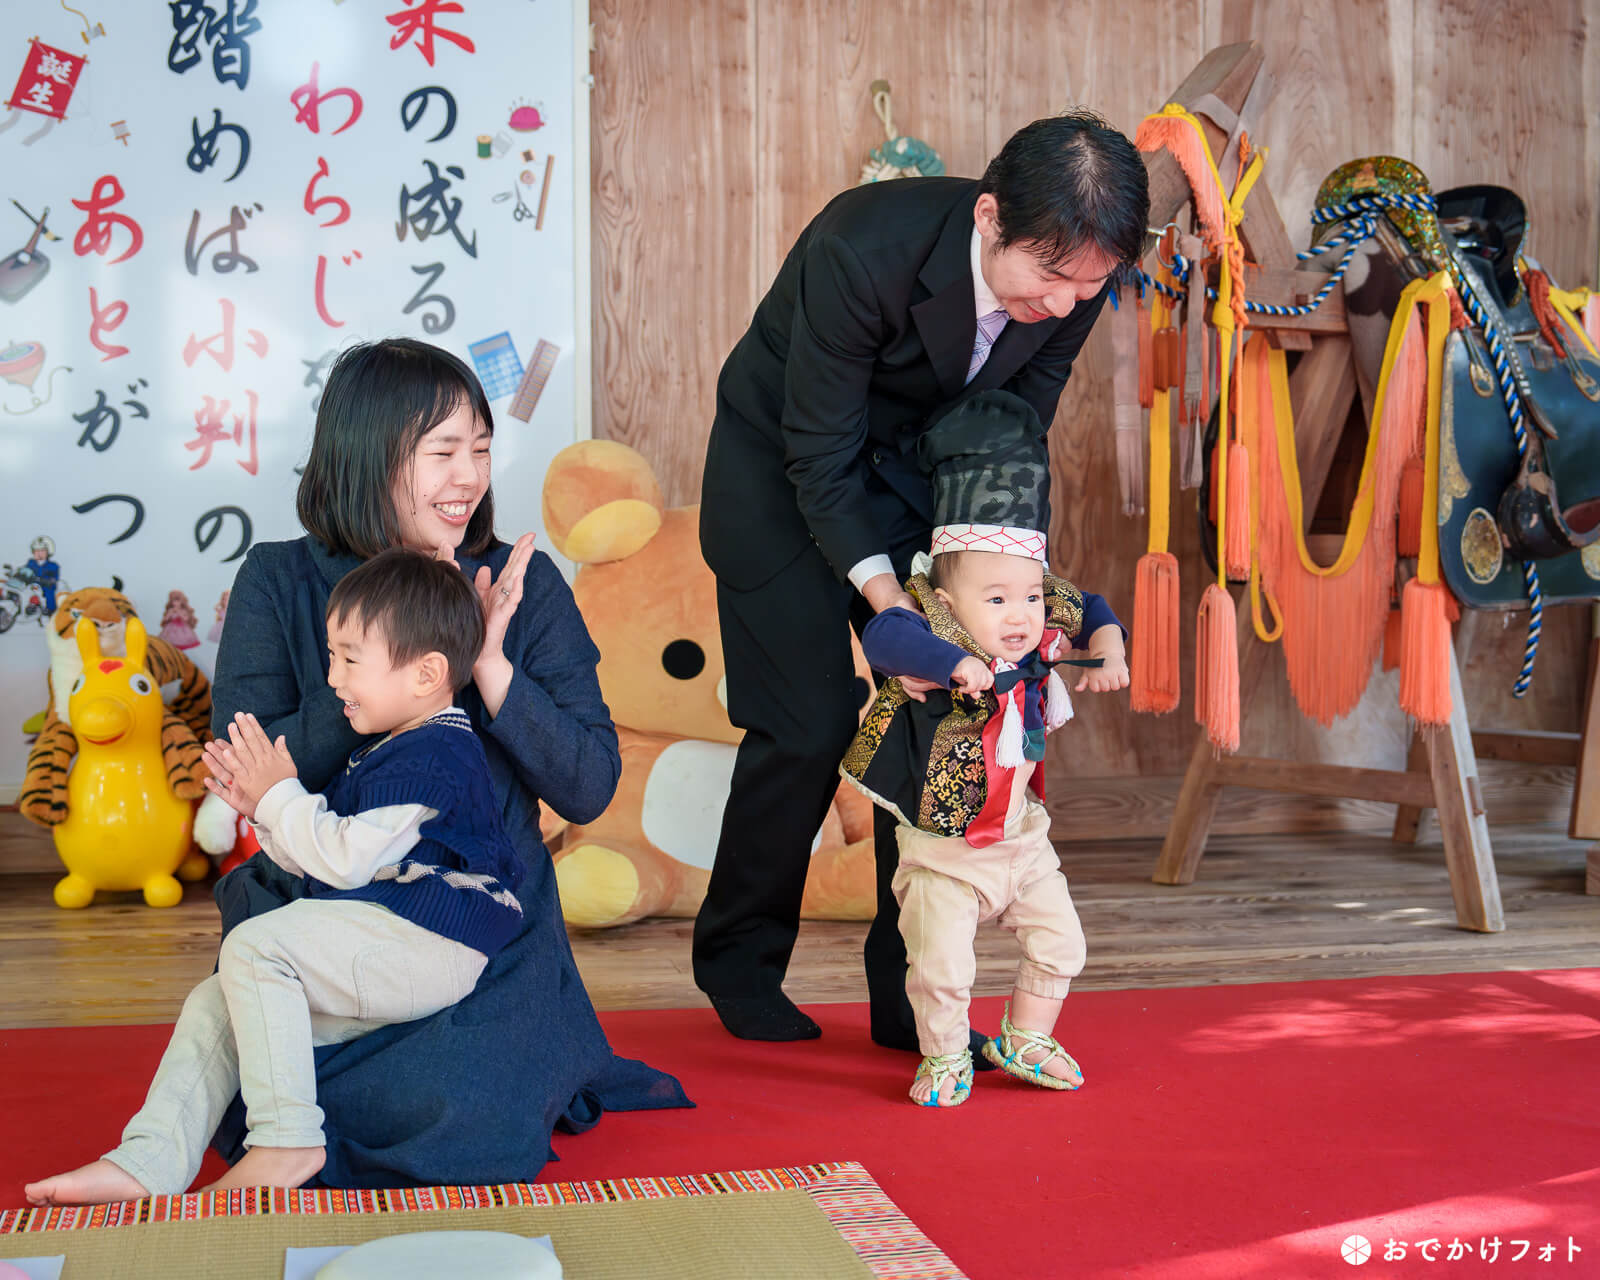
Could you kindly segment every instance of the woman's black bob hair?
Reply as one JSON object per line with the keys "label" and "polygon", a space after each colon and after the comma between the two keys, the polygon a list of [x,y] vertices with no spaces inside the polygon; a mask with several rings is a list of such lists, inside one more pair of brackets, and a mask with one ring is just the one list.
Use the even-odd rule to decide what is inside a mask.
{"label": "woman's black bob hair", "polygon": [[[492,435],[492,408],[476,376],[459,358],[433,345],[409,338],[392,338],[351,347],[340,355],[330,370],[319,407],[311,449],[297,489],[296,511],[303,528],[334,554],[369,558],[402,542],[393,496],[397,479],[409,465],[419,440],[465,402]],[[478,557],[494,543],[492,489],[485,492],[468,525],[459,550]]]}

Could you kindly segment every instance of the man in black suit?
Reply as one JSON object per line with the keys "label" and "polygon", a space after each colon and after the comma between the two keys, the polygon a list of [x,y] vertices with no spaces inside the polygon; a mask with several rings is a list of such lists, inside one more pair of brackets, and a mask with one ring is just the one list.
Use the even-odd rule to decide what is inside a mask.
{"label": "man in black suit", "polygon": [[[1064,383],[1120,269],[1138,262],[1147,232],[1148,198],[1144,165],[1128,139],[1085,111],[1039,120],[1019,131],[990,163],[982,180],[913,177],[855,188],[836,197],[801,234],[720,375],[704,476],[700,522],[702,552],[716,576],[730,719],[743,730],[708,893],[695,924],[695,980],[735,1036],[774,1040],[813,1038],[820,1030],[780,990],[793,945],[812,844],[838,782],[837,767],[857,727],[860,708],[846,623],[862,627],[876,610],[916,606],[902,588],[913,554],[930,545],[933,496],[914,452],[919,435],[966,395],[999,388],[1026,399],[1048,428]],[[904,991],[905,952],[890,886],[897,858],[892,816],[876,809],[877,915],[864,949],[875,1042],[916,1051],[916,1033]]]}

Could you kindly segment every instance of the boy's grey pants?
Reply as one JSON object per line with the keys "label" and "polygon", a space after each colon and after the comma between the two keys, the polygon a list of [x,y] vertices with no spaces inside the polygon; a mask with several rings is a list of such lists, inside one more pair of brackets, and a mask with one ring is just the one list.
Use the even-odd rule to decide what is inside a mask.
{"label": "boy's grey pants", "polygon": [[317,1106],[313,1047],[352,1040],[380,1026],[426,1017],[459,1001],[472,990],[487,960],[482,953],[418,926],[376,904],[350,900],[302,899],[245,921],[230,931],[221,948],[217,972],[198,985],[188,997],[143,1106],[126,1127],[120,1145],[104,1157],[137,1179],[150,1194],[182,1194],[196,1177],[207,1146],[236,1091],[246,1103],[249,1147],[323,1147],[322,1110]]}

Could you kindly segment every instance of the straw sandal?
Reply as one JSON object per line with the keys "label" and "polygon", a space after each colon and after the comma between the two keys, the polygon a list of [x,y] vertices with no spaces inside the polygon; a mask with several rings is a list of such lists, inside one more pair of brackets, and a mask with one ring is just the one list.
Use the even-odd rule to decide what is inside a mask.
{"label": "straw sandal", "polygon": [[[965,1101],[970,1093],[973,1076],[971,1049],[963,1049],[957,1053],[946,1055],[928,1055],[923,1058],[914,1077],[913,1088],[925,1078],[932,1081],[932,1089],[927,1099],[919,1102],[913,1096],[912,1101],[920,1106],[937,1107],[954,1107]],[[944,1081],[953,1079],[956,1084],[948,1102],[940,1102],[940,1094]]]}
{"label": "straw sandal", "polygon": [[[1054,1090],[1075,1090],[1082,1086],[1081,1068],[1053,1036],[1032,1030],[1016,1028],[1009,1020],[1009,1003],[1002,1018],[1000,1035],[985,1042],[982,1052],[988,1060],[1005,1072],[1036,1086]],[[1053,1057],[1058,1057],[1081,1076],[1077,1083],[1044,1073],[1043,1067]],[[1024,1061],[1024,1055],[1032,1051],[1043,1051],[1036,1064]]]}

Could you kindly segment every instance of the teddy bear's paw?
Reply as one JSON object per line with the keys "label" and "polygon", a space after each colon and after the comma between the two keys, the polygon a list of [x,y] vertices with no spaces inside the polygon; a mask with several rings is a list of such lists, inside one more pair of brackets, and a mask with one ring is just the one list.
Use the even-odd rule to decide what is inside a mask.
{"label": "teddy bear's paw", "polygon": [[631,860],[625,855],[600,845],[582,844],[569,851],[563,851],[554,865],[564,919],[570,926],[584,928],[605,928],[627,923],[647,913],[638,906],[640,877]]}

